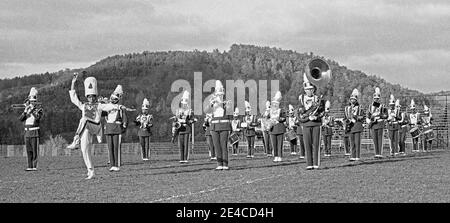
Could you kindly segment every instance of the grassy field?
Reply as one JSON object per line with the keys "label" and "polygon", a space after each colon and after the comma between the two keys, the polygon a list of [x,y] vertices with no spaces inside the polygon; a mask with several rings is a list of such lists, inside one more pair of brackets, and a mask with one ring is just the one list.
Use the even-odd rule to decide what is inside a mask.
{"label": "grassy field", "polygon": [[124,163],[120,172],[108,172],[107,156],[95,157],[96,177],[91,180],[85,180],[86,170],[81,156],[63,157],[40,157],[38,172],[25,172],[26,157],[0,158],[0,203],[19,202],[185,202],[189,203],[204,202],[251,202],[280,202],[284,203],[295,202],[450,202],[450,150],[438,150],[434,152],[409,154],[399,157],[386,157],[380,160],[373,159],[371,153],[363,154],[363,161],[351,162],[341,154],[334,154],[331,158],[321,158],[321,168],[317,170],[307,171],[305,161],[296,156],[285,154],[283,163],[274,163],[262,154],[258,154],[252,159],[245,158],[245,154],[230,157],[230,171],[215,171],[216,163],[208,159],[206,154],[192,155],[188,164],[179,164],[177,155],[152,157],[150,161],[144,163],[138,156],[123,156]]}

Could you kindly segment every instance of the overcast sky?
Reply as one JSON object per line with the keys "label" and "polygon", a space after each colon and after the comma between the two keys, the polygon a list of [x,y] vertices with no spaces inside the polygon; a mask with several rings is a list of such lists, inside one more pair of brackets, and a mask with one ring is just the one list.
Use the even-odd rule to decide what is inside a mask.
{"label": "overcast sky", "polygon": [[300,52],[312,52],[332,59],[349,68],[380,76],[390,82],[425,92],[432,92],[450,89],[450,0],[393,0],[387,1],[335,0],[331,1],[321,0],[264,1],[225,0],[221,1],[207,0],[163,0],[35,0],[0,0],[0,78],[28,75],[35,73],[52,72],[67,68],[75,68],[86,67],[108,56],[136,52],[178,50],[228,50],[233,43],[267,46],[293,50]]}

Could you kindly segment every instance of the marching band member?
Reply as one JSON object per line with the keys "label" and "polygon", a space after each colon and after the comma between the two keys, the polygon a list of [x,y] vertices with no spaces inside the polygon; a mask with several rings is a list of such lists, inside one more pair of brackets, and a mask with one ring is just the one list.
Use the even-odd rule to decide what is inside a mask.
{"label": "marching band member", "polygon": [[371,134],[373,138],[374,147],[375,153],[375,158],[382,158],[383,146],[383,134],[385,122],[384,121],[387,117],[385,105],[380,102],[381,93],[379,88],[377,86],[373,95],[373,100],[372,104],[368,106],[367,112],[366,123],[368,124],[368,128],[371,130]]}
{"label": "marching band member", "polygon": [[254,156],[254,146],[256,134],[255,128],[258,124],[256,118],[256,116],[251,114],[251,106],[249,102],[245,100],[245,114],[242,124],[241,122],[241,127],[243,127],[244,131],[244,136],[245,134],[247,140],[248,150],[247,158],[253,158]]}
{"label": "marching band member", "polygon": [[[80,102],[76,93],[75,88],[75,83],[77,79],[78,75],[76,72],[72,80],[71,88],[69,91],[70,98],[72,103],[76,105],[82,112],[82,119],[86,120],[84,125],[80,125],[78,130],[80,137],[80,145],[86,167],[88,171],[86,179],[90,179],[94,177],[94,166],[92,161],[93,135],[96,135],[98,140],[100,141],[103,133],[103,129],[100,120],[102,111],[109,112],[107,111],[123,109],[117,104],[103,104],[98,102],[97,99],[98,92],[96,79],[93,77],[87,77],[84,82],[85,92],[85,96],[89,102],[84,103]],[[80,124],[82,123],[80,120]]]}
{"label": "marching band member", "polygon": [[322,118],[323,114],[322,112],[318,113],[314,111],[310,112],[311,108],[315,108],[315,106],[319,106],[320,100],[316,94],[317,87],[309,82],[309,81],[304,73],[304,81],[303,85],[306,95],[299,95],[300,104],[303,108],[299,116],[302,123],[303,129],[303,138],[306,152],[307,170],[318,169],[320,164],[320,128],[322,124]]}
{"label": "marching band member", "polygon": [[325,157],[330,157],[331,155],[331,141],[333,132],[334,122],[334,117],[329,114],[331,105],[330,101],[326,101],[325,108],[325,112],[323,117],[322,118],[322,133],[325,151]]}
{"label": "marching band member", "polygon": [[269,117],[271,125],[269,131],[271,144],[274,151],[274,162],[281,162],[282,160],[283,141],[284,141],[283,137],[285,132],[286,132],[286,128],[284,123],[286,120],[286,115],[284,110],[279,107],[282,96],[280,91],[277,91],[275,95],[272,100],[272,104],[270,110]]}
{"label": "marching band member", "polygon": [[415,130],[417,135],[412,135],[412,141],[413,145],[412,152],[419,152],[419,137],[418,132],[419,134],[419,128],[421,124],[421,121],[420,114],[416,109],[415,103],[413,99],[411,101],[410,108],[411,112],[409,115],[409,117],[410,133]]}
{"label": "marching band member", "polygon": [[124,107],[118,103],[121,99],[123,94],[122,86],[118,85],[110,97],[109,104],[115,106],[119,109],[113,109],[108,111],[106,117],[105,129],[106,141],[108,146],[111,166],[110,171],[119,171],[120,169],[121,158],[120,154],[121,142],[121,134],[124,133],[128,123],[127,116]]}
{"label": "marching band member", "polygon": [[182,97],[181,103],[182,107],[178,109],[176,116],[176,122],[179,123],[179,128],[177,129],[178,133],[178,144],[180,151],[180,163],[187,163],[189,158],[189,147],[192,130],[191,126],[196,120],[194,117],[193,109],[192,111],[189,106],[190,102],[190,94],[188,91],[184,91]]}
{"label": "marching band member", "polygon": [[39,125],[40,121],[43,116],[43,110],[41,106],[37,104],[37,96],[38,92],[36,88],[32,87],[30,91],[29,95],[25,102],[26,106],[24,110],[20,116],[19,115],[19,120],[24,123],[25,130],[24,137],[27,153],[28,168],[26,168],[26,171],[37,171],[37,166],[39,145],[40,129]]}
{"label": "marching band member", "polygon": [[213,96],[210,101],[210,107],[207,109],[213,113],[213,117],[211,123],[211,133],[217,158],[218,165],[216,170],[228,170],[228,150],[227,145],[229,133],[232,129],[231,124],[231,115],[226,115],[227,102],[223,100],[224,94],[224,88],[221,82],[218,79],[215,84],[215,91]]}
{"label": "marching band member", "polygon": [[399,132],[398,134],[400,127],[398,122],[400,119],[400,115],[399,111],[395,106],[395,99],[393,95],[391,93],[389,103],[390,107],[388,110],[388,115],[387,122],[389,133],[389,137],[391,142],[390,145],[390,150],[391,148],[390,154],[393,156],[398,155],[398,140]]}
{"label": "marching band member", "polygon": [[273,152],[271,146],[269,132],[269,125],[268,121],[269,119],[270,107],[271,103],[268,101],[266,101],[266,108],[264,112],[261,116],[261,127],[263,136],[263,140],[264,150],[268,157],[269,156],[273,156]]}
{"label": "marching band member", "polygon": [[400,101],[398,98],[396,101],[396,106],[400,113],[400,117],[399,126],[400,127],[399,132],[399,154],[404,155],[406,154],[406,142],[405,144],[406,139],[406,135],[408,131],[408,120],[407,116],[405,112],[401,112],[401,108]]}
{"label": "marching band member", "polygon": [[426,152],[427,152],[432,149],[432,142],[433,136],[430,135],[434,134],[432,132],[431,125],[432,123],[431,122],[433,119],[429,108],[427,107],[429,106],[424,105],[424,107],[423,116],[421,116],[423,127],[423,144],[423,151]]}
{"label": "marching band member", "polygon": [[[296,129],[296,133],[298,137],[298,144],[300,148],[299,151],[300,155],[299,159],[304,159],[305,157],[305,148],[303,136],[303,127],[299,117],[299,113],[300,114],[304,113],[304,108],[301,104],[295,115],[296,117],[296,123],[295,123],[297,127]],[[299,101],[301,96],[300,94]]]}
{"label": "marching band member", "polygon": [[147,98],[144,98],[141,109],[142,113],[137,116],[135,121],[134,121],[137,126],[139,126],[138,135],[142,151],[142,160],[144,161],[148,161],[149,159],[150,153],[149,149],[151,132],[151,127],[153,126],[152,119],[153,121],[153,117],[149,112],[149,108],[150,104]]}
{"label": "marching band member", "polygon": [[205,132],[205,136],[208,147],[210,160],[214,160],[218,159],[216,157],[213,143],[210,129],[212,116],[212,113],[206,113],[206,116],[204,121],[203,126]]}
{"label": "marching band member", "polygon": [[[294,111],[294,107],[290,104],[289,103],[288,108],[289,108],[287,121],[287,125],[288,131],[286,134],[291,131],[293,136],[296,136],[296,131],[297,127],[296,122],[297,122],[297,118]],[[291,155],[296,155],[297,153],[297,137],[294,139],[290,140],[289,137],[287,137],[290,144],[291,151]]]}
{"label": "marching band member", "polygon": [[359,93],[357,89],[354,89],[351,95],[350,100],[350,106],[345,107],[345,118],[347,123],[349,123],[351,155],[350,161],[356,161],[360,160],[361,133],[363,130],[362,122],[364,117],[362,113],[362,109],[358,101]]}
{"label": "marching band member", "polygon": [[[236,107],[234,112],[233,115],[233,119],[231,124],[232,126],[232,131],[233,133],[238,135],[238,137],[241,131],[241,127],[240,129],[241,124],[241,120],[239,118],[239,109],[240,108]],[[232,151],[233,155],[238,155],[237,152],[238,154],[239,140],[232,145]]]}

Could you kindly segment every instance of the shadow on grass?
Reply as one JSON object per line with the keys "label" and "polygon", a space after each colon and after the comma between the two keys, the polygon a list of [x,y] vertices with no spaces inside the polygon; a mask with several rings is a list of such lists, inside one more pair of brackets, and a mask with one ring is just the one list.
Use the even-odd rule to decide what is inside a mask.
{"label": "shadow on grass", "polygon": [[322,167],[321,169],[325,170],[326,169],[334,169],[339,168],[352,167],[366,165],[372,165],[385,163],[389,163],[402,162],[412,160],[424,160],[438,158],[440,157],[430,156],[428,156],[433,154],[418,154],[416,155],[410,155],[394,157],[387,157],[379,159],[371,159],[359,161],[355,161],[351,162],[341,165],[336,166]]}

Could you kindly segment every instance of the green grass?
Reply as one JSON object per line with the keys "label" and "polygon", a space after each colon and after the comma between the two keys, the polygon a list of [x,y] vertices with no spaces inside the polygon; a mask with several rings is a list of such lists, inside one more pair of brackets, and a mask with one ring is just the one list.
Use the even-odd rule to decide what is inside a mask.
{"label": "green grass", "polygon": [[341,154],[335,154],[330,158],[322,158],[320,170],[307,171],[305,161],[284,153],[284,162],[274,164],[271,159],[258,152],[254,159],[247,159],[243,153],[238,156],[230,156],[230,171],[215,171],[216,163],[209,160],[205,154],[192,155],[188,164],[178,164],[178,155],[155,156],[148,162],[141,161],[139,156],[125,156],[123,165],[120,172],[108,172],[106,156],[95,157],[96,177],[91,180],[85,180],[86,170],[81,156],[61,157],[39,157],[39,170],[35,172],[26,172],[26,157],[0,158],[0,202],[169,202],[228,202],[232,203],[241,202],[358,202],[450,202],[450,150],[439,150],[426,153],[416,153],[398,157],[387,157],[381,160],[372,159],[372,153],[363,153],[363,160],[357,163],[351,162]]}

